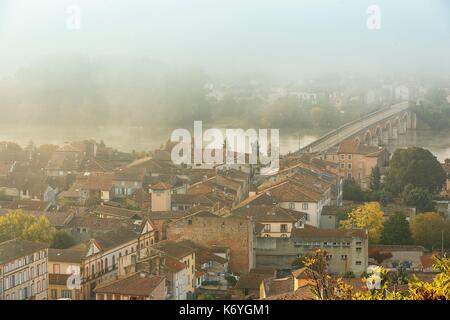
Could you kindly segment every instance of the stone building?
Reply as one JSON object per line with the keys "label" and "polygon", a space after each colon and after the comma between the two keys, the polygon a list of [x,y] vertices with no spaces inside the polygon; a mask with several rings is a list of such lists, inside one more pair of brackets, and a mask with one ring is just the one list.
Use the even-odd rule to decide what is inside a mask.
{"label": "stone building", "polygon": [[167,227],[167,238],[170,240],[191,240],[209,246],[229,247],[230,251],[229,269],[234,272],[247,272],[254,267],[255,261],[254,250],[253,250],[255,242],[254,222],[246,218],[236,217],[231,217],[223,218],[207,212],[199,212],[199,213],[181,218],[170,223]]}

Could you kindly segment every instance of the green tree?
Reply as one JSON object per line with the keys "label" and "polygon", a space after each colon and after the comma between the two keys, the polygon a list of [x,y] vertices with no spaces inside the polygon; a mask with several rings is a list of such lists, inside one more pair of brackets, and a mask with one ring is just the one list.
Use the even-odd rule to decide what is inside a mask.
{"label": "green tree", "polygon": [[376,191],[380,189],[381,185],[381,175],[380,170],[378,166],[376,166],[372,168],[372,170],[370,178],[370,188],[372,191]]}
{"label": "green tree", "polygon": [[432,194],[426,189],[419,187],[415,187],[411,184],[405,186],[402,196],[403,204],[416,207],[417,212],[429,212],[434,210],[435,206],[433,201]]}
{"label": "green tree", "polygon": [[407,245],[412,243],[412,238],[409,223],[403,213],[397,212],[391,216],[384,222],[384,226],[383,230],[381,234],[381,243],[388,245]]}
{"label": "green tree", "polygon": [[424,188],[433,194],[439,192],[442,188],[446,180],[446,175],[441,165],[434,155],[429,151],[425,149],[417,147],[412,147],[405,149],[397,149],[394,153],[392,157],[386,179],[386,186],[395,196],[401,193],[406,185],[411,184],[416,187]]}
{"label": "green tree", "polygon": [[352,179],[350,180],[346,180],[344,181],[343,190],[343,199],[345,200],[356,201],[361,202],[366,201],[367,198],[365,193],[357,183]]}
{"label": "green tree", "polygon": [[69,248],[75,244],[75,242],[72,236],[66,232],[62,230],[58,230],[54,233],[51,245],[52,248],[63,249]]}
{"label": "green tree", "polygon": [[50,243],[53,237],[54,230],[51,226],[47,217],[43,216],[38,217],[30,214],[24,214],[21,210],[17,210],[0,217],[0,241],[4,241],[16,238],[33,241],[40,242]]}

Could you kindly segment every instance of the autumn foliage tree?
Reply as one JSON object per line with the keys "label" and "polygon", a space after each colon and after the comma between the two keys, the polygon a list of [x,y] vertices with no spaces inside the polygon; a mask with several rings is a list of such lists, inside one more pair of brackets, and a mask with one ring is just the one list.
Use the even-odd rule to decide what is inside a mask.
{"label": "autumn foliage tree", "polygon": [[348,219],[342,220],[340,224],[342,228],[350,229],[354,228],[367,229],[370,243],[378,243],[380,240],[381,233],[383,229],[383,216],[384,214],[380,207],[380,204],[376,202],[371,202],[360,206],[351,211],[348,215]]}
{"label": "autumn foliage tree", "polygon": [[441,248],[442,242],[442,233],[444,233],[444,247],[449,247],[450,243],[450,222],[439,215],[438,213],[429,212],[416,215],[411,222],[411,230],[413,239],[416,244],[421,245],[429,249]]}
{"label": "autumn foliage tree", "polygon": [[21,210],[17,210],[0,217],[0,242],[16,238],[38,242],[51,243],[53,238],[54,230],[51,226],[47,217],[43,216],[38,217],[30,214],[24,214]]}

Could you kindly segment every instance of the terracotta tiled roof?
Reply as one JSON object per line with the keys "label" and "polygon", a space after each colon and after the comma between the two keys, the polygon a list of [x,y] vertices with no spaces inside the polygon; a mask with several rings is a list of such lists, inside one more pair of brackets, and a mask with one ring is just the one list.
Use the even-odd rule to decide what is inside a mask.
{"label": "terracotta tiled roof", "polygon": [[142,276],[138,273],[133,275],[126,278],[117,280],[112,282],[99,285],[95,290],[96,293],[113,294],[118,294],[136,296],[150,296],[155,289],[160,285],[162,281],[166,281],[164,277],[156,276]]}
{"label": "terracotta tiled roof", "polygon": [[232,214],[242,217],[251,217],[254,221],[259,222],[290,222],[295,223],[300,219],[304,218],[306,214],[302,212],[295,211],[282,208],[277,205],[262,205],[256,206],[241,207],[232,211]]}
{"label": "terracotta tiled roof", "polygon": [[165,265],[168,270],[172,272],[176,273],[187,268],[188,268],[187,265],[170,256],[166,256],[165,259]]}
{"label": "terracotta tiled roof", "polygon": [[155,246],[155,248],[160,250],[164,252],[168,255],[178,259],[181,259],[185,257],[190,254],[194,253],[195,250],[182,244],[183,243],[178,243],[174,241],[166,240],[167,241],[158,242]]}
{"label": "terracotta tiled roof", "polygon": [[313,285],[309,284],[306,285],[299,288],[295,291],[277,295],[271,296],[268,297],[267,300],[314,300],[314,296],[311,290],[313,287]]}
{"label": "terracotta tiled roof", "polygon": [[152,190],[168,190],[172,188],[173,186],[171,184],[163,182],[159,182],[155,184],[150,186],[149,188]]}
{"label": "terracotta tiled roof", "polygon": [[316,202],[320,200],[322,196],[320,192],[313,191],[306,187],[291,181],[286,181],[276,186],[267,189],[263,192],[269,193],[273,198],[280,202]]}
{"label": "terracotta tiled roof", "polygon": [[114,171],[114,176],[113,180],[116,181],[143,181],[145,174],[145,169],[139,168],[121,168]]}
{"label": "terracotta tiled roof", "polygon": [[277,279],[272,278],[263,280],[263,284],[265,289],[266,296],[270,296],[277,295],[285,293],[292,292],[294,288],[294,282],[292,277],[285,277],[287,278]]}
{"label": "terracotta tiled roof", "polygon": [[71,189],[90,190],[109,190],[112,188],[112,184],[114,175],[112,172],[87,172],[78,174],[75,182]]}
{"label": "terracotta tiled roof", "polygon": [[263,280],[272,278],[274,276],[273,275],[254,273],[249,273],[245,274],[242,274],[239,279],[234,288],[237,289],[247,289],[258,290]]}
{"label": "terracotta tiled roof", "polygon": [[292,271],[291,273],[294,278],[299,279],[308,279],[309,277],[306,272],[307,268],[303,267]]}
{"label": "terracotta tiled roof", "polygon": [[142,218],[143,212],[138,210],[131,210],[123,208],[115,207],[107,205],[100,205],[96,206],[93,212],[97,214],[101,214],[115,216],[125,218],[134,218],[132,217]]}
{"label": "terracotta tiled roof", "polygon": [[69,249],[57,249],[49,248],[48,255],[48,260],[52,262],[64,262],[77,263],[81,263],[81,261],[85,253],[81,250]]}
{"label": "terracotta tiled roof", "polygon": [[383,150],[381,147],[375,146],[371,146],[363,145],[362,143],[352,139],[348,139],[350,140],[345,140],[340,143],[338,149],[338,153],[341,154],[362,154],[366,155],[373,154],[377,153]]}
{"label": "terracotta tiled roof", "polygon": [[29,255],[37,251],[43,250],[49,247],[48,245],[41,243],[18,239],[15,239],[6,241],[0,243],[0,264],[11,261],[24,256]]}

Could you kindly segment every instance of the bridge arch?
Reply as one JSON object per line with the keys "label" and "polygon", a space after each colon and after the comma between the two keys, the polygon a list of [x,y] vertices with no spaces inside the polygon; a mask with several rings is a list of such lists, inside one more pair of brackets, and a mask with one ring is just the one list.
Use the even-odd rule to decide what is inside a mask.
{"label": "bridge arch", "polygon": [[383,143],[383,131],[381,127],[382,126],[377,126],[375,131],[375,135],[374,139],[376,140],[376,144],[374,145],[382,145]]}
{"label": "bridge arch", "polygon": [[370,130],[367,130],[365,134],[364,133],[364,137],[363,144],[370,145],[372,142],[372,134]]}
{"label": "bridge arch", "polygon": [[397,116],[394,120],[393,124],[392,133],[393,133],[392,135],[394,139],[397,139],[400,132],[400,118],[398,117]]}
{"label": "bridge arch", "polygon": [[408,126],[408,114],[407,112],[402,115],[400,123],[400,133],[406,133]]}
{"label": "bridge arch", "polygon": [[385,123],[384,134],[385,132],[386,140],[393,138],[392,137],[392,125],[390,120],[389,120]]}

